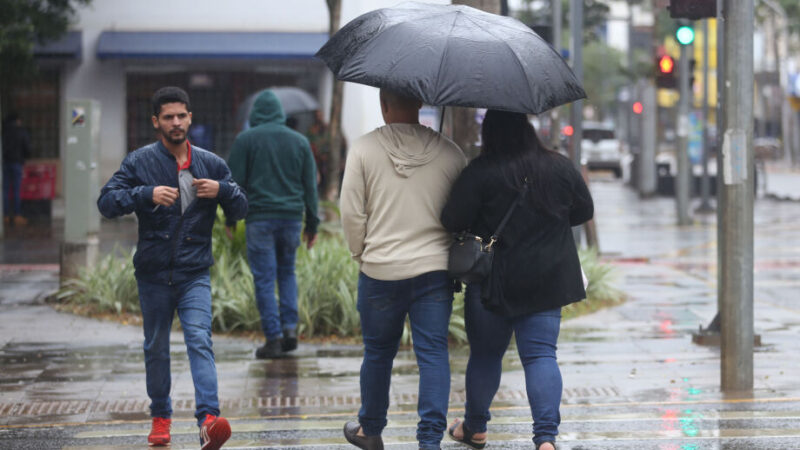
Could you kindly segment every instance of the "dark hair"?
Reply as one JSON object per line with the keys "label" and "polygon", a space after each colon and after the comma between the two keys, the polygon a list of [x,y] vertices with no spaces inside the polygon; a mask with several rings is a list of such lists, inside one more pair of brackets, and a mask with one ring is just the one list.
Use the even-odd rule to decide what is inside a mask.
{"label": "dark hair", "polygon": [[188,94],[181,88],[173,86],[159,88],[153,95],[152,100],[152,104],[154,116],[158,117],[160,113],[162,105],[169,103],[182,103],[186,106],[187,111],[191,111],[191,108]]}
{"label": "dark hair", "polygon": [[527,179],[528,191],[527,199],[534,208],[557,218],[565,218],[568,212],[568,207],[561,198],[558,191],[562,189],[557,181],[561,176],[559,172],[572,163],[556,152],[547,148],[539,139],[533,126],[529,121],[526,114],[494,110],[488,110],[482,125],[482,153],[490,162],[499,166],[502,174],[504,183],[513,190],[521,191]]}

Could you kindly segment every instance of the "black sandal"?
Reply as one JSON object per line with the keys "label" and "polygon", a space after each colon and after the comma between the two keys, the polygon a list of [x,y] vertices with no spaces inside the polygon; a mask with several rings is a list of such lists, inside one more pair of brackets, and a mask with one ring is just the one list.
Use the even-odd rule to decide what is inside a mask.
{"label": "black sandal", "polygon": [[556,448],[555,443],[554,441],[544,441],[536,445],[536,450],[538,450],[542,447],[541,446],[548,443],[552,445],[554,449]]}
{"label": "black sandal", "polygon": [[[467,429],[464,423],[457,418],[452,425],[448,429],[448,433],[451,438],[456,441],[464,444],[474,449],[481,450],[486,446],[487,440],[477,441],[473,440],[474,433]],[[462,425],[462,429],[463,437],[459,440],[454,434],[455,430],[460,423]]]}

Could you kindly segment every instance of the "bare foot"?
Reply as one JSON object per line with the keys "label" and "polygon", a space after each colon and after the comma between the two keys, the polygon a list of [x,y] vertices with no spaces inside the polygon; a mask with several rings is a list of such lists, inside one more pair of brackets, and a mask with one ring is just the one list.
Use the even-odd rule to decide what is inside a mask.
{"label": "bare foot", "polygon": [[[456,418],[451,427],[453,430],[452,434],[455,439],[461,441],[464,437],[463,426],[463,422]],[[486,441],[489,432],[483,432],[481,433],[473,433],[472,440],[477,443],[482,443]],[[453,424],[455,426],[453,429]]]}
{"label": "bare foot", "polygon": [[555,450],[555,448],[551,443],[547,442],[544,442],[539,448],[538,446],[538,450]]}

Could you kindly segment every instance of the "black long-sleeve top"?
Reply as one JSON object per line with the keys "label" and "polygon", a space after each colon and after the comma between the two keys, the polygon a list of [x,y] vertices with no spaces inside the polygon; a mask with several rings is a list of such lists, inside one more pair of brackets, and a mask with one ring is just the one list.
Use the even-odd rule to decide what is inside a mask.
{"label": "black long-sleeve top", "polygon": [[[582,177],[569,160],[558,154],[547,160],[552,163],[554,191],[567,212],[560,218],[538,210],[531,201],[523,201],[514,211],[495,246],[495,253],[489,290],[484,289],[484,304],[507,316],[512,317],[559,307],[582,300],[586,294],[583,286],[579,260],[571,228],[592,219],[594,209],[591,195]],[[467,230],[487,240],[492,234],[519,193],[504,182],[501,166],[484,156],[479,156],[467,166],[454,184],[441,216],[442,223],[447,230],[454,232]]]}

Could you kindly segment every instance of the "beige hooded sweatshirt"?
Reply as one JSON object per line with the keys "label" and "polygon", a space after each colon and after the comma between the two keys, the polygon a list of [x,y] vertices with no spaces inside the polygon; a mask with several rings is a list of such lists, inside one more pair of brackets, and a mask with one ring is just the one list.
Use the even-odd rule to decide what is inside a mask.
{"label": "beige hooded sweatshirt", "polygon": [[450,192],[450,188],[467,162],[463,153],[452,141],[427,127],[416,124],[390,124],[377,129],[358,139],[349,149],[340,198],[342,222],[346,241],[354,259],[360,263],[362,272],[372,278],[382,280],[399,280],[411,278],[428,272],[446,270],[451,235],[440,224],[440,214]]}

